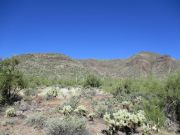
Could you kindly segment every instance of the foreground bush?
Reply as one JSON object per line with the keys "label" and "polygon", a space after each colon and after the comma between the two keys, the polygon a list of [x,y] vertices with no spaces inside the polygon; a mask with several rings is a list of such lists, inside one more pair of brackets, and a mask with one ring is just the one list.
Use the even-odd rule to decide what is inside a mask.
{"label": "foreground bush", "polygon": [[68,116],[70,117],[60,118],[52,118],[48,119],[45,125],[44,132],[45,130],[46,135],[89,135],[86,129],[86,123],[84,119],[74,116]]}
{"label": "foreground bush", "polygon": [[26,124],[30,126],[38,127],[42,128],[44,126],[45,122],[47,119],[47,118],[40,113],[35,113],[37,114],[34,114],[30,116],[26,119]]}
{"label": "foreground bush", "polygon": [[0,63],[0,104],[5,104],[5,103],[9,104],[14,103],[12,102],[18,98],[18,92],[22,89],[26,87],[26,83],[21,72],[18,71],[17,68],[16,68],[19,63],[19,61],[17,59],[13,58],[9,59],[7,59],[1,62]]}

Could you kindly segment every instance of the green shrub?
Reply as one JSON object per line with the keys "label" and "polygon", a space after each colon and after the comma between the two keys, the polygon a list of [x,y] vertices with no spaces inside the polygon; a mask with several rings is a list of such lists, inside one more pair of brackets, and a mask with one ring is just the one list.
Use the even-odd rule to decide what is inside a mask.
{"label": "green shrub", "polygon": [[180,99],[180,72],[178,72],[178,73],[170,75],[167,80],[165,86],[166,93],[167,97],[170,97],[176,99]]}
{"label": "green shrub", "polygon": [[99,87],[103,84],[101,84],[101,80],[96,77],[97,76],[92,75],[88,75],[85,80],[83,86],[86,87]]}
{"label": "green shrub", "polygon": [[54,84],[58,84],[58,82],[54,80],[51,80],[45,77],[36,76],[32,76],[28,75],[29,76],[26,75],[25,77],[28,82],[27,87],[30,88],[36,88],[40,86],[50,86]]}
{"label": "green shrub", "polygon": [[44,130],[46,134],[47,135],[89,135],[89,134],[86,129],[86,123],[84,119],[74,116],[67,116],[69,117],[61,118],[51,118],[47,120]]}
{"label": "green shrub", "polygon": [[111,93],[116,97],[129,94],[133,91],[133,86],[132,88],[133,81],[132,80],[124,79],[125,80],[120,80],[112,86],[112,88]]}
{"label": "green shrub", "polygon": [[164,101],[166,104],[166,111],[167,115],[171,115],[172,120],[175,119],[174,121],[178,121],[180,124],[180,72],[176,72],[178,73],[173,74],[168,77],[166,82],[165,85],[166,97]]}
{"label": "green shrub", "polygon": [[24,79],[23,74],[19,71],[17,70],[17,66],[19,63],[19,61],[17,59],[13,58],[9,59],[7,59],[3,61],[0,62],[0,96],[0,104],[4,104],[6,103],[10,104],[17,100],[18,96],[17,96],[19,91],[24,88],[26,87],[26,81]]}
{"label": "green shrub", "polygon": [[42,128],[44,126],[45,122],[47,119],[45,116],[40,113],[36,113],[34,114],[29,116],[26,120],[26,124],[30,126],[38,127]]}
{"label": "green shrub", "polygon": [[139,92],[147,94],[153,94],[157,96],[161,96],[161,95],[163,96],[165,92],[164,89],[164,81],[162,80],[157,80],[159,79],[152,77],[151,77],[144,79],[136,80],[133,86],[134,87],[136,92]]}
{"label": "green shrub", "polygon": [[62,80],[64,79],[58,80],[58,84],[60,84],[60,85],[65,87],[69,86],[73,86],[82,85],[83,81],[82,83],[82,80],[78,80],[74,79],[70,78],[72,79],[66,79]]}
{"label": "green shrub", "polygon": [[56,79],[45,77],[35,76],[29,75],[27,75],[25,76],[27,81],[28,81],[28,88],[36,88],[40,86],[48,86],[57,85],[61,85],[62,87],[73,86],[82,85],[83,81],[78,79],[78,80],[70,78],[66,79],[60,79],[54,78]]}
{"label": "green shrub", "polygon": [[146,115],[147,120],[150,121],[154,122],[158,127],[163,127],[166,119],[165,114],[163,111],[163,109],[162,109],[158,106],[158,102],[157,104],[152,102],[152,101],[150,102],[146,102],[144,106],[144,108]]}

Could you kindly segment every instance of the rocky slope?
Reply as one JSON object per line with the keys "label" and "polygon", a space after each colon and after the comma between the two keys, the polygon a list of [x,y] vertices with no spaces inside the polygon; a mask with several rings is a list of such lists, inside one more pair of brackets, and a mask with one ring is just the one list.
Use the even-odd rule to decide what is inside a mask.
{"label": "rocky slope", "polygon": [[112,60],[103,61],[93,60],[81,60],[81,61],[85,67],[92,71],[95,71],[99,73],[99,74],[111,76],[116,77],[139,77],[141,76],[146,77],[149,75],[153,75],[159,77],[163,77],[170,73],[177,71],[180,67],[180,61],[174,59],[169,56],[165,55],[161,55],[153,53],[145,52],[141,52],[127,59],[121,60],[122,59]]}

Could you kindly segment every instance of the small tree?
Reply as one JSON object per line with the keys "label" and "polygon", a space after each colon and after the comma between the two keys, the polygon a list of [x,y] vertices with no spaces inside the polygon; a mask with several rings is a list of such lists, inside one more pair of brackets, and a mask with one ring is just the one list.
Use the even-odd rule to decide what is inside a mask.
{"label": "small tree", "polygon": [[19,61],[13,57],[14,58],[4,60],[0,62],[0,104],[4,104],[7,103],[9,104],[13,102],[16,97],[18,93],[21,89],[25,88],[26,84],[23,78],[23,74],[19,71],[17,70],[17,66],[19,63]]}

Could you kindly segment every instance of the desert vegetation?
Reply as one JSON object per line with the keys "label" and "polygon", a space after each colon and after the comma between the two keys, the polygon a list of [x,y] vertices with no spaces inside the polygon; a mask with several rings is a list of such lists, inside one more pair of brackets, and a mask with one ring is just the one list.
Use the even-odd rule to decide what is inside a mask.
{"label": "desert vegetation", "polygon": [[[122,134],[131,135],[135,134],[140,135],[171,135],[179,133],[180,115],[180,72],[175,72],[161,79],[151,75],[146,77],[132,78],[122,78],[104,77],[89,72],[83,74],[82,78],[44,78],[46,77],[23,74],[22,70],[19,70],[19,61],[14,57],[0,62],[0,117],[1,121],[0,126],[0,134],[21,135],[19,134],[50,135],[124,135]],[[66,56],[63,60],[70,60]]]}

